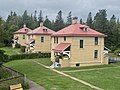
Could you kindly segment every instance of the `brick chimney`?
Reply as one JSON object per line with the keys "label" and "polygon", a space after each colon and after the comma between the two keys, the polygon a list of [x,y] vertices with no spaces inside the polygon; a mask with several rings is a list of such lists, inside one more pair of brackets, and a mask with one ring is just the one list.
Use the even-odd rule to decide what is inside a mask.
{"label": "brick chimney", "polygon": [[72,20],[72,24],[77,24],[78,21],[78,17],[73,17]]}
{"label": "brick chimney", "polygon": [[44,21],[40,22],[40,27],[43,27],[43,22]]}
{"label": "brick chimney", "polygon": [[23,27],[26,28],[26,24],[24,24]]}

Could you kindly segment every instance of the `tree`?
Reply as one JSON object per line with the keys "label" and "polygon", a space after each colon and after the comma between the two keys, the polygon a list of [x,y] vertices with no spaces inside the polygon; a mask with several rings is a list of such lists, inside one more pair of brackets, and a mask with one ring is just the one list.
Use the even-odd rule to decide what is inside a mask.
{"label": "tree", "polygon": [[43,22],[42,10],[40,10],[39,17],[38,16],[38,20],[39,24],[41,22]]}
{"label": "tree", "polygon": [[103,10],[99,10],[99,12],[97,12],[94,18],[94,22],[93,23],[95,30],[96,30],[105,34],[107,33],[108,25],[107,14],[105,9],[101,9]]}
{"label": "tree", "polygon": [[72,15],[70,11],[67,17],[67,21],[66,24],[68,25],[72,24]]}
{"label": "tree", "polygon": [[81,17],[80,22],[80,24],[83,24],[83,21]]}
{"label": "tree", "polygon": [[88,25],[91,29],[93,26],[92,15],[91,11],[88,15],[86,25],[87,23],[87,27]]}
{"label": "tree", "polygon": [[4,46],[4,34],[5,36],[4,27],[4,20],[2,20],[1,16],[0,19],[0,47]]}
{"label": "tree", "polygon": [[49,20],[47,16],[46,17],[46,18],[44,22],[44,26],[48,27],[48,28],[52,29],[52,24],[50,20]]}
{"label": "tree", "polygon": [[54,25],[55,31],[57,31],[61,29],[65,26],[62,16],[62,12],[61,9],[58,13],[58,16],[57,14],[56,19]]}

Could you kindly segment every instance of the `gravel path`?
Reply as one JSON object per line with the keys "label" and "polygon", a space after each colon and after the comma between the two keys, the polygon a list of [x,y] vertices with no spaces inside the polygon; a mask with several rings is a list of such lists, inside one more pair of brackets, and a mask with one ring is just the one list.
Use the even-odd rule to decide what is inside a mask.
{"label": "gravel path", "polygon": [[45,90],[44,87],[41,86],[30,80],[29,81],[30,89],[28,90]]}

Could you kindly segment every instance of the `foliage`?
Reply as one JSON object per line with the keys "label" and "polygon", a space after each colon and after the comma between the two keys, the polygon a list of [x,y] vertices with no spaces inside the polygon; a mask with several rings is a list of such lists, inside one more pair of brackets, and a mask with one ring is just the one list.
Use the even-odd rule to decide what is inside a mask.
{"label": "foliage", "polygon": [[88,25],[91,29],[93,26],[92,15],[91,11],[88,15],[86,25],[87,23],[87,27]]}
{"label": "foliage", "polygon": [[26,46],[21,46],[20,49],[21,47],[21,52],[24,53],[26,48]]}
{"label": "foliage", "polygon": [[119,55],[120,53],[120,48],[114,51],[115,56],[116,55]]}
{"label": "foliage", "polygon": [[[92,12],[89,13],[86,21],[83,21],[83,20],[81,17],[79,21],[81,24],[85,24],[94,29],[108,36],[106,37],[105,38],[105,46],[109,48],[113,51],[117,48],[120,48],[120,23],[119,18],[117,18],[114,14],[109,20],[107,17],[107,10],[105,9],[101,9],[103,10],[99,10],[95,15],[96,16],[92,16]],[[39,26],[40,22],[43,21],[43,14],[41,9],[38,15],[38,13],[35,9],[35,11],[33,15],[31,14],[29,15],[26,9],[22,15],[17,15],[17,13],[11,11],[7,18],[7,20],[3,20],[0,16],[0,47],[7,46],[11,46],[11,42],[13,37],[13,32],[14,32],[23,27],[24,24],[26,24],[28,28],[33,29],[34,29]],[[63,19],[62,11],[60,10],[57,14],[55,20],[50,20],[48,17],[50,16],[46,16],[45,20],[44,21],[44,26],[45,26],[55,31],[57,31],[71,24],[72,22],[72,12],[69,12],[67,17],[66,19],[68,20]],[[85,22],[87,23],[84,23]]]}
{"label": "foliage", "polygon": [[20,48],[22,46],[18,43],[16,43],[15,46],[15,48]]}
{"label": "foliage", "polygon": [[18,54],[9,56],[9,60],[16,60],[20,59],[18,60],[23,59],[29,59],[42,58],[50,58],[51,54],[49,53],[28,53],[30,54],[26,53],[27,54],[23,53],[25,54]]}
{"label": "foliage", "polygon": [[8,55],[4,54],[6,52],[4,50],[0,50],[0,62],[6,62],[8,59]]}

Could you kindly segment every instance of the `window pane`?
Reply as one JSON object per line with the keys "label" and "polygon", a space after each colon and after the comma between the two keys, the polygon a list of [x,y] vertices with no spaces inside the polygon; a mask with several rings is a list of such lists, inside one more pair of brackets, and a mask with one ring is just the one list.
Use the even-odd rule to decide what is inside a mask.
{"label": "window pane", "polygon": [[23,35],[23,39],[25,39],[25,35]]}
{"label": "window pane", "polygon": [[95,37],[95,45],[98,45],[98,37]]}
{"label": "window pane", "polygon": [[80,40],[80,48],[83,48],[83,40]]}
{"label": "window pane", "polygon": [[94,58],[98,58],[98,50],[95,50],[94,53]]}
{"label": "window pane", "polygon": [[44,42],[44,37],[41,37],[41,42]]}
{"label": "window pane", "polygon": [[64,41],[66,41],[66,36],[64,36]]}

